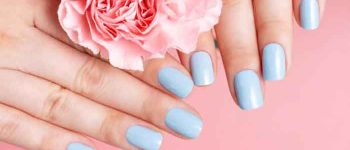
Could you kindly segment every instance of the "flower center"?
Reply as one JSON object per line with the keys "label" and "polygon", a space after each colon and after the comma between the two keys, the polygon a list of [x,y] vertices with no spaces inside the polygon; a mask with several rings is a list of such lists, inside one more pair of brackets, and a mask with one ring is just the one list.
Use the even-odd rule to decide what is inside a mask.
{"label": "flower center", "polygon": [[91,10],[92,19],[94,20],[98,30],[100,32],[105,36],[103,37],[115,38],[121,33],[126,33],[130,32],[136,34],[146,34],[150,30],[150,26],[155,18],[157,8],[155,0],[94,0],[92,5]]}

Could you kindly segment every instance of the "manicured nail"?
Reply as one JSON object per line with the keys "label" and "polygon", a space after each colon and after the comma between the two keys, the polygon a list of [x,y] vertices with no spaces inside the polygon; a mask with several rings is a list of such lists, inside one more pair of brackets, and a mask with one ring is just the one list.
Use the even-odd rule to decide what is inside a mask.
{"label": "manicured nail", "polygon": [[286,65],[285,54],[283,47],[278,44],[274,43],[273,43],[266,45],[264,49],[263,50],[263,76],[265,80],[283,80],[285,76],[286,69]]}
{"label": "manicured nail", "polygon": [[302,0],[300,6],[300,15],[301,25],[304,29],[313,30],[318,28],[319,27],[320,19],[319,5],[318,0]]}
{"label": "manicured nail", "polygon": [[249,110],[256,109],[262,106],[263,104],[263,97],[259,78],[257,74],[254,71],[250,70],[246,70],[238,73],[235,77],[234,81],[236,96],[240,107],[244,110]]}
{"label": "manicured nail", "polygon": [[157,150],[160,148],[162,141],[163,137],[162,137],[161,133],[157,132],[153,130],[142,126],[136,125],[129,128],[128,129],[126,135],[128,142],[138,148],[146,150]]}
{"label": "manicured nail", "polygon": [[193,88],[193,82],[190,78],[180,71],[174,68],[170,67],[166,67],[161,69],[158,75],[158,79],[161,85],[170,92],[177,96],[181,98],[184,98],[188,96],[192,90]]}
{"label": "manicured nail", "polygon": [[198,86],[204,86],[212,84],[214,81],[214,73],[213,64],[210,56],[208,53],[199,51],[201,52],[196,52],[192,55],[191,60],[191,65],[192,77],[194,81],[194,84]]}
{"label": "manicured nail", "polygon": [[68,145],[67,150],[94,150],[92,148],[81,143],[72,143]]}
{"label": "manicured nail", "polygon": [[197,137],[198,137],[201,132],[203,124],[203,123],[200,118],[196,116],[190,112],[186,110],[179,108],[173,108],[167,113],[165,122],[167,126],[168,127],[177,133],[182,135],[185,137],[193,139]]}

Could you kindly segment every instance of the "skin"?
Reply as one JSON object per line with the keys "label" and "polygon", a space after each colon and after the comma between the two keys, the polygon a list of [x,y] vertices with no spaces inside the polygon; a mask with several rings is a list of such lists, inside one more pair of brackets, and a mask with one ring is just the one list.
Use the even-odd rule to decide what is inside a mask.
{"label": "skin", "polygon": [[[157,59],[146,62],[145,71],[141,73],[120,70],[112,67],[107,63],[93,56],[88,55],[84,49],[70,42],[58,23],[56,12],[59,1],[35,0],[1,0],[0,6],[0,140],[29,149],[65,149],[70,142],[79,142],[93,147],[92,143],[86,136],[126,149],[137,149],[126,141],[125,136],[126,129],[135,124],[145,126],[160,132],[168,132],[180,138],[164,125],[164,117],[167,111],[174,107],[180,107],[197,114],[192,107],[177,99],[163,88],[157,81],[157,73],[162,67],[171,66],[176,68],[189,76],[191,71],[189,64],[191,54],[180,54],[181,64],[169,55],[164,59]],[[220,21],[215,30],[228,79],[227,83],[232,83],[234,74],[243,69],[249,69],[254,70],[261,75],[260,56],[259,52],[266,43],[277,42],[283,45],[286,51],[288,69],[291,65],[291,50],[293,13],[299,23],[299,0],[257,0],[253,1],[241,0],[225,0]],[[213,60],[215,71],[217,64],[217,58],[212,34],[208,32],[201,35],[196,49],[208,52]],[[326,0],[319,0],[322,14]],[[229,84],[233,98],[235,98],[234,88]]]}
{"label": "skin", "polygon": [[161,87],[157,79],[157,72],[163,67],[171,65],[190,77],[189,72],[177,61],[168,55],[165,59],[156,59],[146,62],[145,72],[129,72],[115,68],[104,61],[85,53],[85,49],[71,43],[58,23],[56,12],[60,1],[34,0],[1,0],[0,5],[0,110],[0,140],[29,149],[56,149],[65,149],[69,143],[79,142],[94,148],[92,143],[87,136],[124,149],[137,149],[128,143],[125,135],[128,128],[134,125],[141,125],[162,133],[166,132],[182,138],[166,127],[165,122],[165,116],[170,109],[175,107],[185,109],[199,116],[197,112],[189,105],[173,96]]}
{"label": "skin", "polygon": [[[214,30],[219,47],[227,77],[227,82],[229,86],[231,94],[237,105],[237,100],[233,84],[234,76],[239,72],[246,69],[255,71],[259,76],[263,86],[265,81],[262,78],[262,71],[261,67],[262,57],[262,51],[265,45],[271,43],[279,43],[284,48],[286,55],[286,60],[287,72],[292,64],[292,50],[293,28],[294,18],[300,26],[300,16],[299,12],[301,0],[228,0],[223,0],[223,8],[219,23]],[[200,50],[205,50],[210,54],[216,69],[217,59],[216,52],[212,48],[213,45],[208,43],[213,43],[213,36],[207,34],[199,39],[204,42],[199,42],[198,46]],[[184,66],[189,69],[189,62],[191,54],[186,54],[180,53],[181,60]],[[322,18],[325,6],[326,0],[318,0],[320,9],[320,17]]]}

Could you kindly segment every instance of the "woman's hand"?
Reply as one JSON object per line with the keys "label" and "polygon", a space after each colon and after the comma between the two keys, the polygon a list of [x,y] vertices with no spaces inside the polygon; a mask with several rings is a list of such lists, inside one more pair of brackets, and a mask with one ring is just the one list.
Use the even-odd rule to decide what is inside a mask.
{"label": "woman's hand", "polygon": [[223,0],[223,8],[220,22],[215,29],[224,64],[229,85],[232,95],[242,109],[248,110],[258,108],[263,105],[262,78],[265,80],[283,80],[287,71],[291,64],[291,60],[293,25],[293,13],[297,22],[304,28],[310,30],[318,28],[325,4],[325,0],[234,0]]}
{"label": "woman's hand", "polygon": [[77,150],[93,148],[93,144],[84,136],[89,136],[115,146],[127,149],[158,149],[162,141],[162,132],[168,132],[180,137],[189,138],[195,138],[200,134],[203,124],[198,114],[193,108],[171,96],[172,95],[182,98],[186,97],[192,90],[193,84],[185,67],[169,56],[164,59],[159,59],[148,61],[144,72],[126,72],[112,67],[107,63],[79,51],[74,48],[80,49],[70,42],[58,24],[56,12],[59,1],[35,0],[1,0],[0,5],[0,140],[30,149],[62,149]]}

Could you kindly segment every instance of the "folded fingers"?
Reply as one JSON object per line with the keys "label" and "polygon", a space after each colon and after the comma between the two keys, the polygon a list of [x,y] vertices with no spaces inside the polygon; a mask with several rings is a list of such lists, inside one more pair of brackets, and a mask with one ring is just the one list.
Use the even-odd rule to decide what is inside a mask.
{"label": "folded fingers", "polygon": [[[182,101],[179,101],[172,97],[154,88],[123,71],[112,67],[108,64],[104,62],[77,51],[68,46],[57,41],[39,32],[35,31],[30,33],[28,40],[20,41],[24,43],[31,41],[31,43],[22,48],[13,47],[21,52],[12,58],[18,62],[12,67],[22,71],[45,79],[90,99],[98,103],[109,106],[119,111],[136,117],[152,124],[167,131],[172,132],[187,138],[196,138],[202,130],[202,122],[198,114],[188,105]],[[42,40],[29,40],[34,36]],[[19,46],[24,44],[15,44]],[[44,41],[43,43],[36,41]]]}

